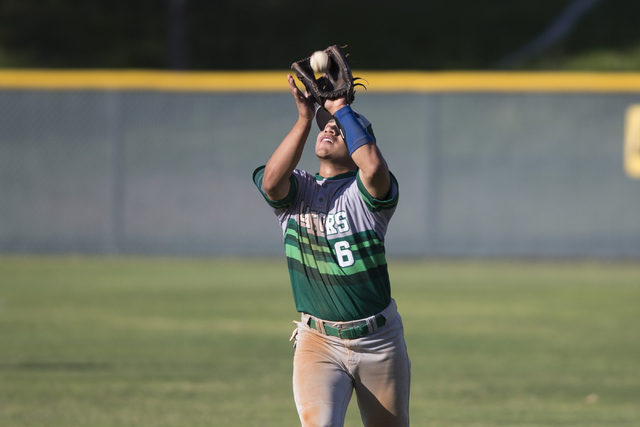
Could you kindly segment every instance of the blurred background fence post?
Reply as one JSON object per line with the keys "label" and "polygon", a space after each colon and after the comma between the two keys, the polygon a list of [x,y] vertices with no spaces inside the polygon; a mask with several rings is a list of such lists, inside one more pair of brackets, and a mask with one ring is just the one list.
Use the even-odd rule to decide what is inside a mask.
{"label": "blurred background fence post", "polygon": [[116,254],[121,251],[122,242],[124,231],[124,190],[125,172],[124,163],[125,149],[123,141],[122,128],[122,111],[120,103],[120,93],[116,91],[110,91],[105,94],[107,106],[107,123],[106,127],[108,134],[108,141],[110,141],[112,155],[110,164],[111,186],[111,198],[110,227],[106,239],[106,253]]}

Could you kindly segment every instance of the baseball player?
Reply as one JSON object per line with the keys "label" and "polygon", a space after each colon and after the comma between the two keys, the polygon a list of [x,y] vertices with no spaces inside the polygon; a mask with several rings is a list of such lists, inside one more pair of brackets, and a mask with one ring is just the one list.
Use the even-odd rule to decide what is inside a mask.
{"label": "baseball player", "polygon": [[[277,216],[283,231],[285,250],[295,304],[302,317],[293,336],[296,340],[293,373],[294,398],[302,426],[343,426],[346,411],[354,389],[364,426],[409,426],[410,364],[404,338],[402,321],[391,295],[384,244],[385,231],[398,203],[398,185],[377,145],[370,122],[351,108],[348,94],[334,99],[322,99],[323,106],[316,110],[309,92],[303,94],[296,85],[292,76],[288,75],[289,87],[297,105],[298,119],[266,164],[256,169],[253,175],[253,181]],[[320,162],[319,173],[314,175],[296,168],[315,119],[320,129],[315,141],[315,153]]]}

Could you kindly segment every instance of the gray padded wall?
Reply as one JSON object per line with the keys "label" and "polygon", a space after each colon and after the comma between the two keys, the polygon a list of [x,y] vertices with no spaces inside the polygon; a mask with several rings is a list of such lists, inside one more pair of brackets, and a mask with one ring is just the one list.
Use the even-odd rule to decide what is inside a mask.
{"label": "gray padded wall", "polygon": [[[2,90],[0,94],[0,249],[4,253],[92,253],[218,255],[282,255],[283,248],[278,222],[251,182],[252,170],[266,160],[295,121],[297,113],[290,94],[239,94],[120,91],[66,91]],[[622,167],[624,113],[629,104],[640,103],[639,95],[609,94],[444,93],[440,94],[391,94],[359,93],[354,107],[371,119],[382,151],[400,183],[401,201],[386,238],[389,255],[415,256],[640,257],[640,181],[626,177]],[[306,148],[300,167],[316,173],[317,167],[311,140]]]}

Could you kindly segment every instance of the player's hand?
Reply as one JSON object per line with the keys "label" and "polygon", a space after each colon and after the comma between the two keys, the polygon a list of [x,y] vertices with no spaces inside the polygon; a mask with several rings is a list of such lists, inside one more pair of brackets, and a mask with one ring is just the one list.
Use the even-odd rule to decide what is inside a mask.
{"label": "player's hand", "polygon": [[315,110],[313,102],[310,98],[309,92],[302,93],[298,88],[296,84],[292,75],[288,75],[288,80],[291,92],[295,99],[299,114],[299,117],[303,120],[311,122],[314,118],[315,114]]}

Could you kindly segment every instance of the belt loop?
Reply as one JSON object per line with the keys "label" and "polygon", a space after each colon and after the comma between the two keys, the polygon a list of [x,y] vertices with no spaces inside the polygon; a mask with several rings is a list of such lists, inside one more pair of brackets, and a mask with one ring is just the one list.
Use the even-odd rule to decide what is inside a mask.
{"label": "belt loop", "polygon": [[397,314],[397,306],[395,300],[392,298],[390,303],[387,308],[380,313],[378,313],[384,316],[386,320],[386,324],[388,324],[392,322],[396,316]]}
{"label": "belt loop", "polygon": [[321,333],[325,335],[326,335],[325,329],[324,327],[324,323],[321,319],[315,318],[314,318],[316,325],[316,330]]}
{"label": "belt loop", "polygon": [[371,316],[366,319],[366,323],[368,328],[368,333],[371,333],[377,330],[378,328],[376,318],[376,316]]}

